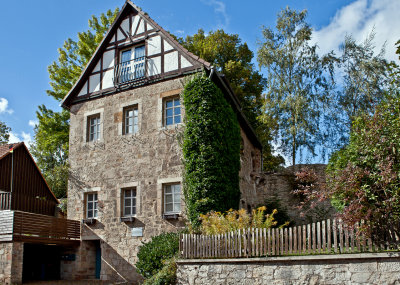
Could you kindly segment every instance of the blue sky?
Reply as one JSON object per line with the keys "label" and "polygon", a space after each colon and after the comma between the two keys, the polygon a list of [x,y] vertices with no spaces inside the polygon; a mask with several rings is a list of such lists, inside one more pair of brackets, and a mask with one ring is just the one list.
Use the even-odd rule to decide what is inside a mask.
{"label": "blue sky", "polygon": [[[378,47],[386,41],[387,58],[394,59],[394,42],[400,38],[400,0],[287,0],[250,0],[246,1],[232,0],[169,0],[133,0],[139,6],[164,28],[179,36],[191,35],[201,28],[207,31],[222,28],[229,33],[237,33],[250,47],[256,53],[257,43],[261,38],[261,26],[274,27],[277,13],[286,6],[296,9],[307,9],[309,22],[316,32],[313,40],[317,42],[322,53],[337,49],[346,34],[351,34],[361,42],[373,28],[377,34],[376,41]],[[45,94],[49,87],[47,68],[58,56],[57,50],[69,36],[75,40],[77,33],[88,28],[88,20],[91,15],[96,15],[124,4],[124,0],[72,0],[64,1],[44,0],[36,1],[20,0],[18,1],[3,1],[0,22],[0,64],[0,120],[12,128],[12,142],[23,140],[29,142],[33,136],[33,129],[36,119],[35,113],[38,105],[43,104],[54,109],[59,109],[58,102]]]}

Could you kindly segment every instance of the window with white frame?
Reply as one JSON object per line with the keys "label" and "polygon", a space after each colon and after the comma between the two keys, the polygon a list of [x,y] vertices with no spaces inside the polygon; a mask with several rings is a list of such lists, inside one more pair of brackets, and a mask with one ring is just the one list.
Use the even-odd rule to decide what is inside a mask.
{"label": "window with white frame", "polygon": [[181,185],[179,184],[167,184],[169,185],[164,185],[164,212],[165,214],[169,214],[180,213],[181,211]]}
{"label": "window with white frame", "polygon": [[87,139],[89,142],[96,141],[100,139],[100,114],[96,114],[96,115],[89,116],[87,120]]}
{"label": "window with white frame", "polygon": [[96,193],[89,193],[87,194],[86,195],[86,216],[88,219],[93,218],[97,218],[98,214],[98,194]]}
{"label": "window with white frame", "polygon": [[169,126],[179,124],[181,123],[181,106],[179,97],[175,97],[173,98],[169,98],[165,99],[164,104],[164,126]]}
{"label": "window with white frame", "polygon": [[124,116],[123,123],[123,134],[133,134],[137,132],[138,130],[138,107],[139,106],[135,105],[133,106],[125,107],[123,110],[123,118]]}
{"label": "window with white frame", "polygon": [[121,65],[119,70],[119,74],[120,82],[122,83],[141,78],[145,77],[145,45],[140,45],[121,51],[120,60]]}
{"label": "window with white frame", "polygon": [[131,188],[129,189],[123,189],[123,215],[124,217],[135,216],[136,214],[136,197],[137,193],[136,188]]}

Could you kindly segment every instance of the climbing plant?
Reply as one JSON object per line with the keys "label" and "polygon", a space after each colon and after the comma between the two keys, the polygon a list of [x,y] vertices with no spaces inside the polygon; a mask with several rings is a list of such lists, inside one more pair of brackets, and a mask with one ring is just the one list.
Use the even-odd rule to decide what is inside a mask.
{"label": "climbing plant", "polygon": [[185,86],[183,93],[183,102],[185,110],[185,129],[183,137],[183,152],[185,171],[184,193],[187,210],[188,218],[195,229],[200,225],[199,218],[200,214],[206,214],[212,210],[223,212],[230,209],[238,209],[240,197],[239,181],[240,159],[240,128],[235,114],[230,105],[226,100],[221,90],[205,75],[192,77]]}

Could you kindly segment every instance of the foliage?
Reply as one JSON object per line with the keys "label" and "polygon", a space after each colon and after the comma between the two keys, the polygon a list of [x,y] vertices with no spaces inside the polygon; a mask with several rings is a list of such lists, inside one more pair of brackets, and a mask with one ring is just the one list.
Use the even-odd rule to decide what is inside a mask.
{"label": "foliage", "polygon": [[[69,132],[69,112],[65,110],[58,112],[52,110],[41,104],[36,114],[39,122],[35,129],[34,141],[31,151],[35,158],[39,167],[51,188],[58,198],[66,196],[68,175],[68,166],[67,162],[68,156]],[[113,13],[110,9],[106,14],[102,13],[98,19],[94,15],[89,21],[89,30],[84,32],[78,33],[78,42],[67,38],[62,48],[58,49],[59,54],[58,61],[51,64],[48,68],[50,79],[51,90],[47,90],[47,94],[60,102],[66,95],[75,83],[111,24],[114,20],[119,11],[117,7]]]}
{"label": "foliage", "polygon": [[338,145],[343,146],[347,141],[353,120],[364,112],[372,114],[379,103],[383,98],[388,87],[389,71],[389,63],[383,58],[385,51],[383,47],[376,56],[374,52],[375,47],[374,42],[375,33],[372,31],[363,43],[359,44],[350,36],[346,36],[344,43],[341,47],[342,54],[337,61],[340,74],[343,74],[342,83],[343,87],[337,90],[336,106],[335,110],[340,110],[340,112],[335,111],[336,115],[332,116],[338,120],[338,125],[337,134],[343,134],[338,136]]}
{"label": "foliage", "polygon": [[183,102],[185,110],[185,129],[183,137],[183,152],[185,172],[184,177],[184,193],[188,217],[193,227],[199,226],[199,215],[204,214],[212,210],[225,211],[231,208],[238,208],[240,196],[239,181],[240,159],[240,128],[235,114],[219,88],[208,78],[203,75],[192,78],[185,86],[183,93]]}
{"label": "foliage", "polygon": [[398,90],[396,93],[387,96],[378,106],[374,114],[365,113],[355,119],[351,131],[349,144],[332,156],[328,166],[328,195],[336,200],[336,204],[340,205],[341,215],[344,221],[352,225],[364,220],[364,229],[375,239],[380,239],[384,229],[392,228],[400,235],[400,111],[400,95]]}
{"label": "foliage", "polygon": [[328,56],[322,59],[318,55],[316,51],[317,45],[310,45],[312,29],[306,22],[307,11],[298,12],[287,7],[279,13],[275,30],[263,27],[263,39],[258,50],[258,62],[260,67],[266,68],[267,72],[266,91],[264,104],[265,112],[261,117],[264,121],[272,120],[276,122],[279,133],[280,149],[292,158],[292,165],[295,165],[297,152],[306,149],[315,156],[315,146],[326,139],[320,124],[323,118],[322,112],[329,99],[331,82],[326,73],[332,70],[332,66]]}
{"label": "foliage", "polygon": [[146,278],[148,278],[154,275],[163,268],[164,265],[163,262],[171,258],[178,253],[179,247],[179,234],[175,233],[163,233],[159,235],[154,237],[153,237],[151,241],[146,243],[139,247],[138,257],[138,261],[135,266],[140,274]]}
{"label": "foliage", "polygon": [[[201,223],[200,230],[202,234],[211,235],[218,234],[222,234],[241,229],[254,228],[264,228],[268,229],[276,225],[277,222],[274,219],[274,215],[278,212],[275,208],[271,214],[265,215],[266,207],[260,207],[256,209],[258,210],[253,209],[251,216],[245,209],[235,210],[229,210],[224,214],[220,212],[212,211],[205,215],[201,214]],[[283,225],[287,225],[286,223]]]}
{"label": "foliage", "polygon": [[273,215],[275,222],[276,220],[276,225],[273,227],[279,227],[285,225],[291,226],[293,223],[290,218],[287,211],[287,208],[282,205],[281,200],[277,197],[270,197],[272,198],[268,198],[264,201],[263,205],[266,209],[263,214],[267,214],[271,215],[275,209],[276,211],[277,212]]}
{"label": "foliage", "polygon": [[0,121],[0,144],[4,144],[8,142],[9,138],[9,134],[11,130],[6,124]]}
{"label": "foliage", "polygon": [[330,218],[333,210],[328,199],[329,198],[326,194],[326,186],[325,180],[321,180],[313,169],[306,167],[295,173],[295,188],[292,193],[299,198],[300,202],[297,208],[301,211],[300,215],[306,219],[308,223],[319,221]]}
{"label": "foliage", "polygon": [[273,130],[275,129],[272,120],[266,120],[262,121],[257,118],[263,114],[263,102],[262,93],[264,86],[264,80],[261,74],[256,70],[252,61],[253,57],[253,53],[248,47],[246,43],[243,43],[237,34],[227,34],[222,30],[210,31],[207,35],[200,29],[197,33],[184,39],[180,38],[178,40],[183,46],[196,55],[209,62],[225,75],[239,99],[244,113],[255,131],[263,146],[264,164],[265,170],[273,170],[284,162],[283,158],[279,155],[275,157],[272,153],[273,148],[271,142],[274,135]]}
{"label": "foliage", "polygon": [[172,258],[166,261],[165,262],[163,268],[154,275],[148,279],[147,278],[143,284],[144,285],[164,285],[175,284],[176,280],[176,274],[177,266],[174,258]]}

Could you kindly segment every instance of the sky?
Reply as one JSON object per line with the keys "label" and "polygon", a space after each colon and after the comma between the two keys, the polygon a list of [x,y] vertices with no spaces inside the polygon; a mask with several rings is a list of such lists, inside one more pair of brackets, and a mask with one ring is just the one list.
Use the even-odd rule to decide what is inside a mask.
{"label": "sky", "polygon": [[[390,60],[395,60],[395,42],[400,39],[400,0],[254,0],[169,0],[132,0],[165,29],[179,36],[193,35],[200,28],[207,31],[223,28],[228,33],[238,34],[256,55],[258,44],[262,39],[261,34],[262,27],[274,27],[278,12],[287,6],[297,10],[307,9],[308,13],[307,21],[314,29],[313,41],[319,45],[319,53],[323,54],[333,50],[337,52],[346,35],[351,34],[359,42],[363,41],[373,29],[376,34],[376,42],[377,50],[386,43],[386,57]],[[70,0],[66,1],[44,0],[20,0],[18,1],[3,1],[0,22],[0,101],[0,120],[12,129],[10,142],[24,141],[29,144],[34,135],[34,127],[37,122],[36,113],[39,105],[43,104],[56,111],[60,110],[59,103],[45,93],[50,88],[47,67],[58,58],[58,50],[67,38],[77,39],[77,33],[88,29],[88,19],[93,15],[97,16],[108,10],[123,6],[125,0]]]}

